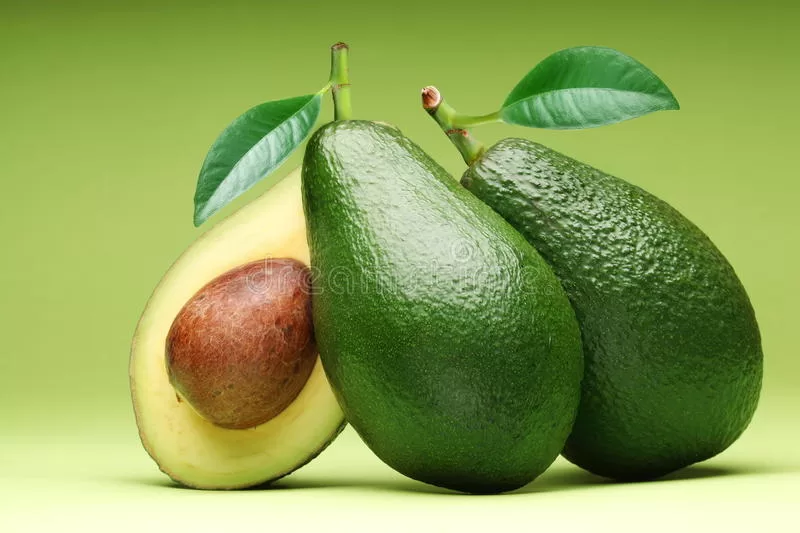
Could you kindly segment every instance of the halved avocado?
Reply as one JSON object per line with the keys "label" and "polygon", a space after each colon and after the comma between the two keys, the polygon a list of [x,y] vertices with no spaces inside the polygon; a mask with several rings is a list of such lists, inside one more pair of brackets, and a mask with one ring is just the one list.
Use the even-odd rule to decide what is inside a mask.
{"label": "halved avocado", "polygon": [[169,381],[165,360],[167,335],[174,320],[186,302],[209,281],[242,264],[269,257],[295,259],[308,265],[309,255],[300,189],[300,171],[296,170],[266,193],[225,219],[190,246],[172,266],[155,289],[143,313],[134,336],[129,369],[132,398],[139,434],[144,447],[162,471],[178,482],[191,487],[209,489],[232,489],[257,485],[277,479],[295,470],[315,457],[335,438],[344,426],[344,418],[318,359],[304,387],[292,403],[275,417],[260,425],[246,429],[228,429],[217,426],[201,417],[188,403],[180,398]]}

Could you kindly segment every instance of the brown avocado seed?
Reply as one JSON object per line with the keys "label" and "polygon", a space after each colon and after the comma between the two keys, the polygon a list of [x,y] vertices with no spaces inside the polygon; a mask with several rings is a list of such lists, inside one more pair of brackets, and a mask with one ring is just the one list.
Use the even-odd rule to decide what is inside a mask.
{"label": "brown avocado seed", "polygon": [[284,410],[299,394],[313,369],[317,355],[311,315],[310,270],[302,263],[293,259],[266,259],[245,264],[220,275],[202,288],[185,304],[173,322],[166,341],[166,362],[169,380],[178,393],[203,417],[218,426],[234,429],[250,428],[268,421]]}

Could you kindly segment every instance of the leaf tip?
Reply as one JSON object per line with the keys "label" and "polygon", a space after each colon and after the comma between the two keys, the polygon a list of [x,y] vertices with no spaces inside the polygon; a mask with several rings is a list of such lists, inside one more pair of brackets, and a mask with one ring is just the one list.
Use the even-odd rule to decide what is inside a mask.
{"label": "leaf tip", "polygon": [[208,218],[209,214],[205,212],[205,205],[196,204],[193,215],[193,223],[194,227],[198,227],[204,223]]}

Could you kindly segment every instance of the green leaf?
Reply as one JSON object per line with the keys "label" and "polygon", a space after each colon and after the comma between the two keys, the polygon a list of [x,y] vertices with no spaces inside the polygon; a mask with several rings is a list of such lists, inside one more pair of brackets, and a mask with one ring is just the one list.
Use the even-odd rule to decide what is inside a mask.
{"label": "green leaf", "polygon": [[507,123],[525,126],[553,129],[570,129],[594,127],[618,122],[637,117],[655,111],[679,109],[679,104],[667,86],[649,69],[634,59],[614,49],[588,46],[571,48],[557,52],[545,59],[526,75],[511,92],[505,101],[500,112],[501,119]]}
{"label": "green leaf", "polygon": [[250,109],[236,119],[223,131],[210,148],[200,171],[194,199],[194,223],[197,227],[220,209],[279,167],[310,133],[320,113],[321,93],[263,103]]}

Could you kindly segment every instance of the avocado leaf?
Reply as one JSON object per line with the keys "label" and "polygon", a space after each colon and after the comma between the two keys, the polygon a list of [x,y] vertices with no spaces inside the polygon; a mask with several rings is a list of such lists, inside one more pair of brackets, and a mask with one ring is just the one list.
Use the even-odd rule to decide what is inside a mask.
{"label": "avocado leaf", "polygon": [[314,94],[267,102],[253,107],[237,118],[222,132],[210,148],[199,174],[194,200],[194,225],[199,226],[212,215],[280,166],[293,151],[302,143],[316,123],[321,107],[321,93]]}
{"label": "avocado leaf", "polygon": [[679,104],[669,88],[649,69],[634,59],[614,49],[604,47],[587,46],[566,49],[555,53],[543,60],[522,79],[507,97],[500,111],[500,118],[506,123],[531,127],[554,129],[573,129],[594,127],[618,122],[644,115],[654,111],[679,109]]}

